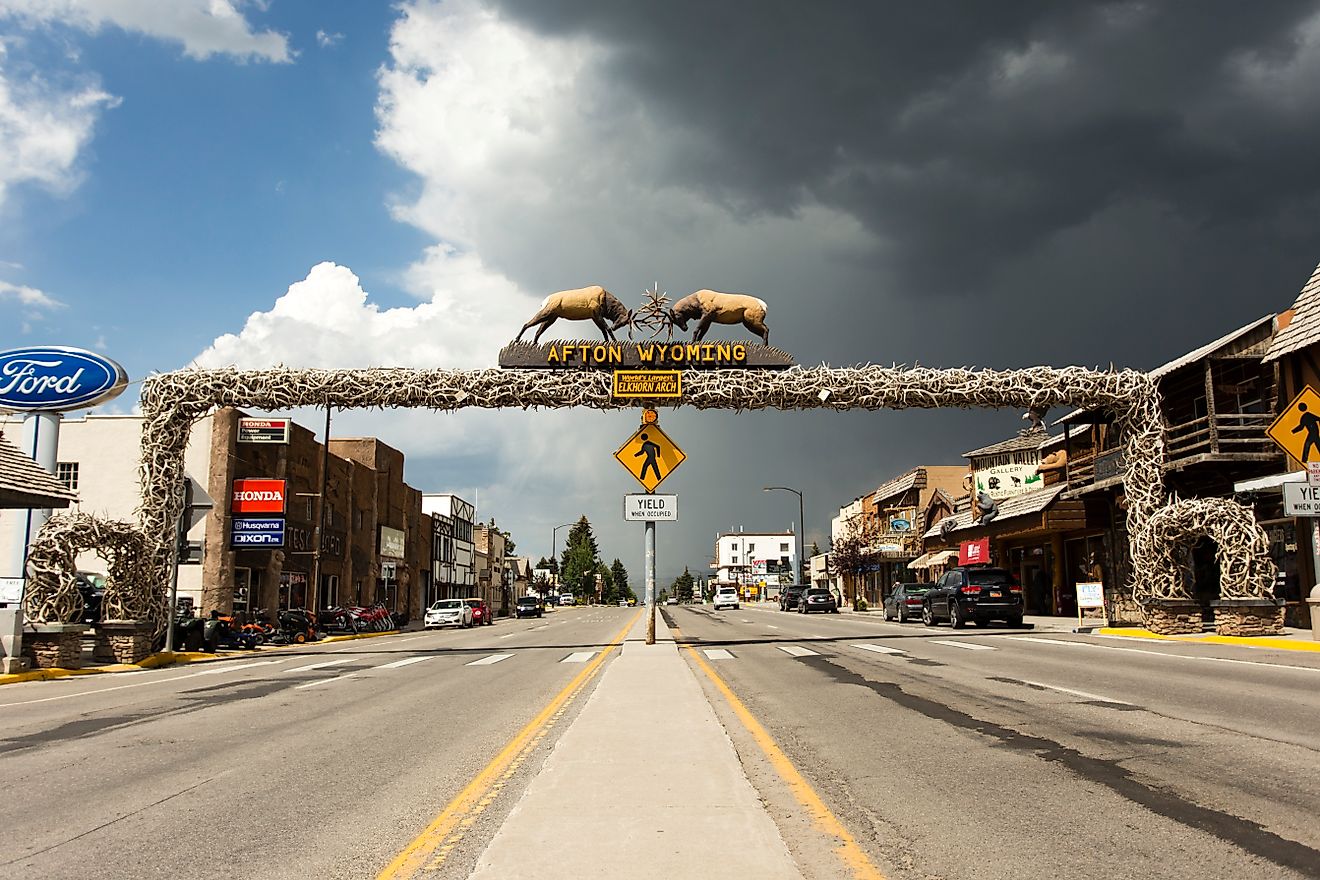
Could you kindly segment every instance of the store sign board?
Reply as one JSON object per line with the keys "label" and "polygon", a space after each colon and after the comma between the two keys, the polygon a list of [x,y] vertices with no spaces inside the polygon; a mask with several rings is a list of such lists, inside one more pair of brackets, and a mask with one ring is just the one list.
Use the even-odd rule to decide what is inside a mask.
{"label": "store sign board", "polygon": [[1294,517],[1320,517],[1320,487],[1306,483],[1283,483],[1284,511],[1285,516]]}
{"label": "store sign board", "polygon": [[1043,477],[1037,472],[1037,464],[1006,464],[975,471],[975,481],[978,492],[984,492],[996,501],[1004,500],[1029,491],[1043,487]]}
{"label": "store sign board", "polygon": [[626,494],[624,498],[624,520],[629,521],[678,521],[678,509],[677,494]]}
{"label": "store sign board", "polygon": [[271,548],[283,547],[285,542],[285,520],[281,517],[233,517],[231,521],[230,542],[230,549]]}
{"label": "store sign board", "polygon": [[242,443],[267,444],[289,444],[291,419],[281,419],[240,418],[238,425],[237,442]]}
{"label": "store sign board", "polygon": [[81,349],[57,346],[36,346],[0,351],[0,410],[32,412],[50,412],[83,409],[105,402],[119,395],[128,384],[127,374],[119,364],[95,353]]}
{"label": "store sign board", "polygon": [[24,579],[20,577],[4,577],[0,579],[0,603],[9,604],[16,604],[22,601],[24,583]]}
{"label": "store sign board", "polygon": [[380,533],[379,552],[381,556],[401,559],[405,557],[406,536],[403,531],[391,527],[381,526]]}
{"label": "store sign board", "polygon": [[1103,584],[1099,582],[1081,582],[1076,584],[1076,603],[1079,608],[1104,608]]}
{"label": "store sign board", "polygon": [[990,559],[989,537],[974,541],[965,541],[961,543],[959,553],[959,565],[971,565],[988,563]]}
{"label": "store sign board", "polygon": [[286,507],[286,481],[281,479],[248,478],[233,480],[230,513],[241,514],[283,514]]}

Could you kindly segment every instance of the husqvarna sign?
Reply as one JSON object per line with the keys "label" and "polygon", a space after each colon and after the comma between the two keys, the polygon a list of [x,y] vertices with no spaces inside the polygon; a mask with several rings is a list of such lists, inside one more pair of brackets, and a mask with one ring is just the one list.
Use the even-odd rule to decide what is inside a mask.
{"label": "husqvarna sign", "polygon": [[128,378],[121,365],[100,355],[81,349],[53,346],[39,346],[0,351],[0,410],[35,412],[52,412],[84,409],[109,400],[120,394],[127,385]]}

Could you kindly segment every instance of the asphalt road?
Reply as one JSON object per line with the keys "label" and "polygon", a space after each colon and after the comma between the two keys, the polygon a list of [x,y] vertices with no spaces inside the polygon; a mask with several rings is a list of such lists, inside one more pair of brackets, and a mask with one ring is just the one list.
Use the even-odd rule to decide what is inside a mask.
{"label": "asphalt road", "polygon": [[[373,878],[636,614],[636,608],[560,608],[543,620],[501,621],[491,627],[398,635],[267,652],[248,658],[146,671],[8,685],[0,695],[0,878]],[[484,847],[571,718],[570,713],[507,782],[434,876],[466,877]]]}
{"label": "asphalt road", "polygon": [[[717,612],[706,606],[665,608],[682,641],[692,645],[761,721],[838,816],[890,878],[1259,878],[1320,877],[1320,655],[975,627],[957,631],[829,615],[806,616],[756,608]],[[791,849],[808,866],[823,860],[807,824],[709,682],[706,689]]]}

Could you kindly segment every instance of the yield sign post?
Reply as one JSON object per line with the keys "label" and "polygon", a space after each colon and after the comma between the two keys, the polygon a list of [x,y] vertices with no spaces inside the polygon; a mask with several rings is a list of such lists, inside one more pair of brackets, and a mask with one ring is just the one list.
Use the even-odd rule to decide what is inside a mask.
{"label": "yield sign post", "polygon": [[615,453],[615,457],[642,485],[650,493],[687,458],[683,452],[659,427],[657,423],[643,424]]}

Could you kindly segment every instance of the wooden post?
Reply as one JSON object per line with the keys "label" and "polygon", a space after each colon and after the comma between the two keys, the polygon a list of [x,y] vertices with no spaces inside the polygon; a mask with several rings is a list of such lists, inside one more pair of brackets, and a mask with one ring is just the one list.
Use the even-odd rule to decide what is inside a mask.
{"label": "wooden post", "polygon": [[1065,577],[1064,541],[1061,533],[1054,533],[1051,537],[1051,544],[1053,560],[1052,569],[1052,590],[1051,607],[1048,612],[1052,615],[1058,612],[1059,606],[1059,596]]}
{"label": "wooden post", "polygon": [[1205,385],[1207,418],[1211,448],[1211,452],[1219,453],[1218,436],[1211,360],[1207,359],[1205,363],[1204,381]]}

